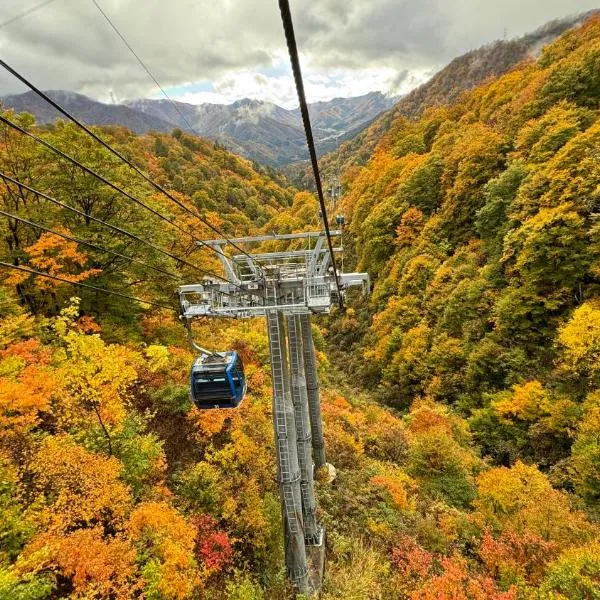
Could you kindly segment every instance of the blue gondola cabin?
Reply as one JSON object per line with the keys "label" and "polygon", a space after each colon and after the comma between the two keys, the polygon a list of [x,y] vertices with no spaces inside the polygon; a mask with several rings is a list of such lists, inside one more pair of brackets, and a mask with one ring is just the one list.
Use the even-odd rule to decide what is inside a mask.
{"label": "blue gondola cabin", "polygon": [[246,393],[247,387],[242,360],[236,352],[227,352],[218,354],[199,356],[192,365],[190,380],[190,397],[198,409],[235,408],[240,405]]}

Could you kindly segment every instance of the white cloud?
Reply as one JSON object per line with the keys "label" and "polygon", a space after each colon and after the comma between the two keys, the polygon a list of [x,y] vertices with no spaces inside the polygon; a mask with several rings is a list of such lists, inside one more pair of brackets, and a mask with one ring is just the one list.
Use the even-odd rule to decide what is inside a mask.
{"label": "white cloud", "polygon": [[[409,73],[398,83],[398,73],[390,68],[377,69],[372,68],[358,71],[347,69],[338,69],[327,72],[319,70],[306,69],[304,73],[305,92],[310,102],[326,101],[336,97],[347,97],[363,95],[375,90],[394,95],[404,94],[428,79],[433,73],[429,70],[419,70]],[[229,104],[244,98],[248,98],[266,101],[288,108],[297,106],[296,90],[292,75],[267,76],[255,71],[246,70],[230,73],[213,81],[214,91],[185,92],[172,95],[175,99],[192,104],[211,103]]]}
{"label": "white cloud", "polygon": [[[302,52],[307,94],[311,101],[360,94],[377,89],[385,91],[394,86],[403,94],[455,56],[501,36],[506,26],[510,35],[520,35],[555,17],[593,8],[598,0],[506,0],[500,3],[477,0],[291,0],[298,42]],[[165,87],[180,89],[187,84],[211,81],[215,92],[178,93],[188,101],[232,101],[246,96],[268,100],[289,106],[294,103],[295,93],[287,66],[287,54],[276,0],[97,0]],[[57,0],[0,31],[0,56],[44,89],[68,89],[106,100],[112,91],[119,100],[156,94],[155,86],[89,0]],[[5,20],[36,3],[32,0],[1,0],[0,20]],[[24,90],[12,78],[0,73],[0,95]]]}

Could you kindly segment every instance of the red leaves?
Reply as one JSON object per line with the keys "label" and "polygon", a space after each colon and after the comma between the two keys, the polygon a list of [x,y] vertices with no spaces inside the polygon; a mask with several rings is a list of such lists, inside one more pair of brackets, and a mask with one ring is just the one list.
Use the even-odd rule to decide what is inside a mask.
{"label": "red leaves", "polygon": [[405,536],[400,540],[399,547],[392,549],[392,562],[401,574],[407,579],[411,579],[424,580],[429,574],[432,568],[434,555],[420,547],[414,539],[408,536]]}
{"label": "red leaves", "polygon": [[197,532],[195,546],[195,554],[197,559],[212,573],[218,572],[222,570],[231,563],[233,556],[233,550],[228,534],[218,527],[218,522],[210,515],[205,514],[196,516],[192,519],[192,523],[196,528]]}
{"label": "red leaves", "polygon": [[489,531],[485,531],[479,550],[479,554],[491,575],[496,576],[510,575],[524,577],[528,582],[537,583],[542,579],[546,564],[557,556],[557,544],[545,540],[538,535],[527,532],[519,534],[511,530],[507,530],[496,540]]}

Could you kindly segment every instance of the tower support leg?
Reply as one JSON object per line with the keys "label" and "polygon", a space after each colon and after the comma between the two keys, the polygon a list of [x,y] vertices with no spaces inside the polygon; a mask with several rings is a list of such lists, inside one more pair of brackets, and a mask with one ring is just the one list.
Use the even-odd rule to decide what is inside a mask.
{"label": "tower support leg", "polygon": [[273,386],[273,418],[278,467],[278,472],[284,529],[284,543],[287,574],[299,593],[307,594],[309,590],[308,577],[308,568],[304,535],[304,527],[302,505],[301,476],[298,458],[295,416],[291,393],[287,349],[285,341],[285,321],[283,315],[275,310],[268,310],[267,315],[267,325],[270,349]]}
{"label": "tower support leg", "polygon": [[300,315],[287,315],[289,352],[291,376],[291,386],[292,400],[294,407],[298,456],[301,479],[302,504],[305,540],[308,545],[320,545],[322,537],[317,522],[313,472],[311,424],[310,420],[306,381],[304,366],[304,360]]}
{"label": "tower support leg", "polygon": [[303,346],[304,366],[306,382],[312,438],[313,457],[316,469],[326,466],[326,460],[319,392],[319,383],[318,379],[314,346],[309,315],[304,314],[299,316]]}

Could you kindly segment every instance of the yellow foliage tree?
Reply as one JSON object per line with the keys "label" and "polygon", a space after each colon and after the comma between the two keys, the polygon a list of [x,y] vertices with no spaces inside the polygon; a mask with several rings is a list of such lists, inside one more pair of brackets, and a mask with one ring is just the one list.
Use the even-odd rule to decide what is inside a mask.
{"label": "yellow foliage tree", "polygon": [[595,301],[587,301],[575,310],[570,320],[560,329],[558,339],[563,348],[563,355],[567,368],[576,374],[587,376],[596,376],[600,371],[600,304]]}
{"label": "yellow foliage tree", "polygon": [[74,443],[70,437],[65,435],[57,435],[44,438],[26,471],[31,483],[30,493],[33,499],[27,516],[41,528],[51,533],[64,533],[87,526],[92,527],[101,524],[108,530],[117,530],[122,529],[131,501],[129,489],[119,480],[122,465],[116,458],[103,456],[93,453]]}
{"label": "yellow foliage tree", "polygon": [[550,406],[550,400],[548,395],[539,381],[534,380],[513,386],[512,393],[493,402],[492,407],[500,416],[510,421],[511,417],[515,417],[523,421],[536,421],[544,415],[548,413]]}
{"label": "yellow foliage tree", "polygon": [[569,498],[563,493],[553,488],[546,476],[533,466],[527,465],[519,461],[512,468],[500,467],[491,469],[480,474],[477,479],[478,496],[474,503],[482,521],[500,532],[508,528],[518,533],[533,532],[547,541],[556,542],[559,546],[564,547],[593,535],[595,529],[587,522],[584,514],[572,508]]}
{"label": "yellow foliage tree", "polygon": [[66,347],[63,355],[58,354],[61,362],[58,375],[63,384],[65,392],[55,406],[56,414],[61,424],[66,427],[81,426],[85,423],[97,419],[107,432],[112,428],[118,429],[123,423],[129,398],[128,394],[131,386],[137,379],[137,370],[141,363],[141,356],[136,352],[122,345],[108,345],[96,335],[85,335],[70,329],[62,336]]}
{"label": "yellow foliage tree", "polygon": [[185,600],[192,597],[194,593],[202,585],[203,575],[197,565],[194,555],[194,547],[196,531],[177,511],[165,503],[153,502],[139,504],[131,515],[128,525],[128,534],[146,561],[142,568],[142,574],[146,584],[147,596],[164,598],[166,600]]}

